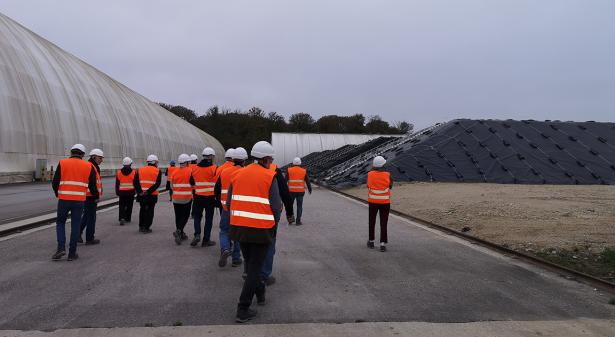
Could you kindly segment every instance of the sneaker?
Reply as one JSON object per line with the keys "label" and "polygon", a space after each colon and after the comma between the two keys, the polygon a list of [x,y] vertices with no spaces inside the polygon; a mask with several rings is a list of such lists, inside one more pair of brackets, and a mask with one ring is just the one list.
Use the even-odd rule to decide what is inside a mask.
{"label": "sneaker", "polygon": [[52,256],[52,260],[57,261],[61,259],[65,254],[66,256],[66,251],[64,250],[57,250]]}
{"label": "sneaker", "polygon": [[124,219],[120,219],[119,222],[120,226],[124,226],[125,222]]}
{"label": "sneaker", "polygon": [[178,231],[173,232],[173,235],[175,239],[175,243],[178,245],[181,245],[181,231],[177,230]]}
{"label": "sneaker", "polygon": [[226,266],[228,257],[232,255],[232,252],[229,250],[223,250],[225,251],[221,252],[220,258],[218,264],[219,267],[224,267]]}
{"label": "sneaker", "polygon": [[237,267],[241,266],[243,261],[241,260],[233,260],[231,266],[233,267]]}
{"label": "sneaker", "polygon": [[237,311],[236,318],[236,322],[239,323],[244,323],[250,320],[255,317],[256,317],[257,313],[257,311],[252,309],[247,308],[249,309],[238,309]]}
{"label": "sneaker", "polygon": [[367,247],[371,249],[375,248],[374,243],[373,241],[368,241],[367,243]]}
{"label": "sneaker", "polygon": [[73,253],[75,254],[69,254],[67,260],[70,261],[77,260],[79,257],[77,253]]}
{"label": "sneaker", "polygon": [[143,233],[146,234],[152,233],[152,230],[148,228],[144,228]]}
{"label": "sneaker", "polygon": [[95,245],[100,243],[100,240],[98,239],[93,239],[91,240],[87,241],[86,240],[85,245]]}
{"label": "sneaker", "polygon": [[77,243],[82,243],[80,244],[84,243],[84,242],[81,236],[80,235],[77,241]]}
{"label": "sneaker", "polygon": [[190,246],[194,247],[197,246],[200,241],[200,237],[199,235],[195,235],[195,236],[192,241],[191,240]]}
{"label": "sneaker", "polygon": [[301,220],[297,220],[296,222],[296,226],[298,226],[302,225],[302,224]]}
{"label": "sneaker", "polygon": [[202,246],[202,247],[206,247],[215,246],[216,244],[216,242],[211,240],[208,241],[204,240],[203,239]]}
{"label": "sneaker", "polygon": [[385,245],[381,245],[380,248],[380,252],[386,252],[386,246]]}
{"label": "sneaker", "polygon": [[295,221],[294,216],[290,215],[292,216],[287,216],[287,220],[289,225],[292,225],[294,222]]}
{"label": "sneaker", "polygon": [[275,277],[271,276],[265,280],[265,284],[266,286],[270,286],[273,285],[276,281]]}
{"label": "sneaker", "polygon": [[185,232],[182,231],[181,236],[181,240],[183,241],[188,239],[188,237]]}
{"label": "sneaker", "polygon": [[145,232],[145,228],[140,226],[139,228],[139,232],[144,233]]}

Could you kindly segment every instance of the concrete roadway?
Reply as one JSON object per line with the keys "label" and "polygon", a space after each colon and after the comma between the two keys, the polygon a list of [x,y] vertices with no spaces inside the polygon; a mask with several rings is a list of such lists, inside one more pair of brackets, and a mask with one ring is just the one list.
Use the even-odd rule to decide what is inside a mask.
{"label": "concrete roadway", "polygon": [[[554,274],[395,217],[390,218],[389,228],[390,242],[388,253],[365,248],[367,207],[327,191],[316,188],[313,195],[306,197],[303,227],[281,225],[274,272],[279,281],[268,289],[266,307],[258,307],[259,314],[253,323],[372,322],[403,322],[550,321],[582,318],[611,319],[615,318],[615,306],[608,305],[609,296],[580,283],[564,279]],[[100,212],[96,238],[103,240],[100,246],[79,246],[80,260],[53,262],[49,259],[55,248],[54,229],[49,228],[0,240],[0,302],[1,306],[0,329],[37,329],[46,330],[86,327],[136,327],[180,324],[189,325],[233,324],[236,305],[242,284],[241,268],[217,268],[219,247],[192,248],[188,245],[176,246],[172,240],[173,214],[167,195],[163,195],[157,207],[153,234],[138,234],[136,222],[123,227],[117,226],[117,209]]]}

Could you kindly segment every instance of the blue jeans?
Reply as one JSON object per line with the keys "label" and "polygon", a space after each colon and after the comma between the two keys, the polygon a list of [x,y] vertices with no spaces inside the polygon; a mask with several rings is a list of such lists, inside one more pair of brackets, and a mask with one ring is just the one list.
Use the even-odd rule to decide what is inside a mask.
{"label": "blue jeans", "polygon": [[301,220],[303,205],[304,194],[295,193],[291,193],[292,200],[292,204],[294,204],[295,200],[297,201],[297,205],[296,220],[299,222]]}
{"label": "blue jeans", "polygon": [[80,201],[58,200],[56,227],[56,233],[58,246],[57,250],[65,250],[66,241],[65,226],[69,211],[71,214],[71,231],[69,247],[69,254],[73,254],[76,253],[77,243],[80,233],[81,219],[83,210],[84,202]]}
{"label": "blue jeans", "polygon": [[86,241],[90,241],[94,239],[95,231],[96,219],[97,203],[93,200],[86,200],[83,204],[83,217],[81,221],[80,236],[85,228],[86,234]]}
{"label": "blue jeans", "polygon": [[269,246],[267,252],[261,271],[261,277],[263,280],[267,280],[272,274],[273,264],[273,260],[275,253],[275,251],[276,237],[272,238],[272,242]]}
{"label": "blue jeans", "polygon": [[196,198],[195,198],[193,202],[194,231],[195,236],[201,234],[201,222],[203,215],[203,210],[205,210],[205,219],[203,239],[206,242],[210,240],[214,214],[216,208],[214,204],[205,202]]}
{"label": "blue jeans", "polygon": [[230,215],[229,211],[222,210],[221,215],[219,236],[221,252],[232,249],[232,261],[241,261],[241,253],[240,246],[239,242],[235,241],[231,241],[229,237],[230,225]]}

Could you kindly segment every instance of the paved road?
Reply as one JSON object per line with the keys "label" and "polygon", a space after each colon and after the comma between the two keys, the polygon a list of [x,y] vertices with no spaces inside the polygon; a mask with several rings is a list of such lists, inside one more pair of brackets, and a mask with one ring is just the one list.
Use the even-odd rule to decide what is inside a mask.
{"label": "paved road", "polygon": [[[514,320],[565,320],[577,318],[615,318],[615,307],[607,304],[609,297],[588,287],[438,233],[427,230],[397,218],[392,218],[389,225],[391,251],[383,253],[365,248],[367,207],[316,188],[315,193],[307,197],[303,227],[281,226],[274,273],[279,282],[268,289],[268,305],[259,309],[259,316],[253,323],[392,321],[460,322]],[[232,324],[237,300],[242,283],[240,269],[229,267],[222,269],[217,268],[218,247],[192,248],[187,245],[174,246],[171,235],[173,228],[171,207],[164,195],[158,206],[152,235],[139,234],[135,224],[123,227],[116,225],[116,209],[100,213],[97,237],[103,241],[100,246],[79,246],[80,260],[73,262],[50,262],[50,256],[55,248],[53,228],[0,241],[0,302],[2,306],[0,329],[48,329],[90,327],[125,327],[150,325],[171,325],[176,322],[189,325]]]}
{"label": "paved road", "polygon": [[[0,224],[46,213],[55,212],[57,203],[57,200],[54,195],[50,182],[42,183],[38,182],[36,183],[25,183],[0,185]],[[103,200],[115,198],[115,177],[107,177],[103,179]],[[162,187],[164,187],[165,180],[163,176],[163,183]]]}

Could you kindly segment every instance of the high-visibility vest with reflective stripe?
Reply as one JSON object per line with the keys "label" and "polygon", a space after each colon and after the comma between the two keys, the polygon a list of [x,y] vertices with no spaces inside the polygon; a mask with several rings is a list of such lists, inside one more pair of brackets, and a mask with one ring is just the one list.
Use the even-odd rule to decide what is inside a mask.
{"label": "high-visibility vest with reflective stripe", "polygon": [[299,166],[288,167],[288,187],[290,192],[294,192],[298,193],[305,192],[305,185],[306,169],[302,168]]}
{"label": "high-visibility vest with reflective stripe", "polygon": [[172,200],[187,199],[192,199],[192,187],[190,184],[190,178],[192,174],[191,168],[187,167],[179,168],[175,171],[170,179],[172,191]]}
{"label": "high-visibility vest with reflective stripe", "polygon": [[390,204],[390,196],[391,194],[389,189],[390,185],[390,172],[372,170],[368,172],[367,186],[368,188],[368,203],[385,204]]}
{"label": "high-visibility vest with reflective stripe", "polygon": [[217,167],[217,172],[218,177],[220,177],[223,171],[228,168],[233,167],[234,167],[234,162],[232,161],[225,161],[222,165]]}
{"label": "high-visibility vest with reflective stripe", "polygon": [[86,201],[86,194],[88,190],[88,183],[92,167],[91,163],[78,158],[68,158],[60,161],[60,181],[58,191],[58,198],[62,200],[79,201]]}
{"label": "high-visibility vest with reflective stripe", "polygon": [[[96,167],[90,161],[90,163],[94,169],[96,174],[96,184],[99,195],[99,198],[103,197],[102,196],[102,182],[100,174],[98,170],[96,170]],[[88,197],[92,196],[91,192],[89,190],[86,192],[86,196]]]}
{"label": "high-visibility vest with reflective stripe", "polygon": [[[139,181],[142,191],[145,192],[154,185],[156,184],[158,176],[160,171],[156,166],[147,166],[141,167],[138,171],[139,177]],[[158,189],[151,194],[154,195],[159,195]]]}
{"label": "high-visibility vest with reflective stripe", "polygon": [[192,175],[195,183],[194,190],[196,195],[205,196],[214,196],[214,190],[217,179],[216,171],[218,166],[212,165],[207,167],[203,167],[195,166],[192,170]]}
{"label": "high-visibility vest with reflective stripe", "polygon": [[132,170],[129,174],[130,175],[124,175],[121,170],[118,170],[116,175],[118,180],[119,180],[119,190],[122,191],[129,191],[134,190],[134,178],[136,174],[136,170]]}
{"label": "high-visibility vest with reflective stripe", "polygon": [[221,195],[220,199],[224,210],[228,210],[228,206],[227,208],[226,203],[228,196],[228,189],[231,183],[231,180],[237,172],[238,172],[244,167],[238,166],[231,166],[222,171],[220,175]]}
{"label": "high-visibility vest with reflective stripe", "polygon": [[230,213],[230,223],[235,226],[268,229],[274,227],[275,221],[269,200],[269,192],[275,175],[274,171],[266,169],[258,164],[251,164],[246,167],[238,171],[231,179],[231,185],[232,191]]}
{"label": "high-visibility vest with reflective stripe", "polygon": [[270,170],[275,172],[277,169],[277,165],[272,163],[269,168]]}
{"label": "high-visibility vest with reflective stripe", "polygon": [[169,166],[167,170],[167,179],[169,182],[174,172],[175,172],[180,168],[176,166]]}

